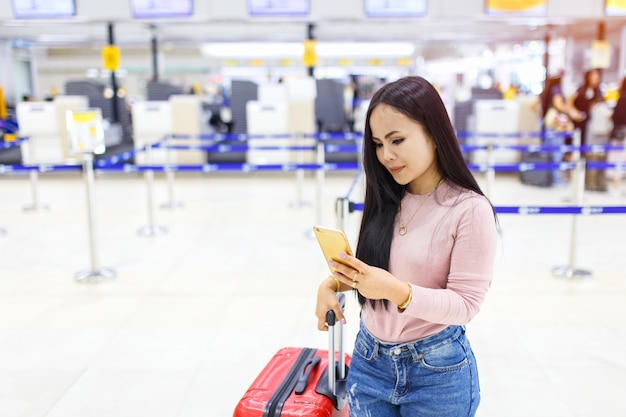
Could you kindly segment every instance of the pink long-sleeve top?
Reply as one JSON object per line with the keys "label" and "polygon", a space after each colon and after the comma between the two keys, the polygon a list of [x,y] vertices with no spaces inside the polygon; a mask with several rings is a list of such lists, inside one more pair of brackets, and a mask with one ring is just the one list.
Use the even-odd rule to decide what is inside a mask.
{"label": "pink long-sleeve top", "polygon": [[426,197],[427,199],[407,225],[407,233],[403,236],[398,233],[400,222],[398,214],[396,216],[390,254],[389,272],[399,279],[410,283],[412,287],[412,301],[404,311],[400,312],[392,302],[387,309],[379,304],[374,311],[368,303],[363,306],[362,319],[365,326],[377,338],[386,342],[401,343],[417,340],[436,333],[449,325],[465,325],[478,313],[492,279],[498,236],[492,207],[486,198],[472,191],[457,189],[444,181],[431,196],[406,193],[402,199],[403,221],[407,221]]}

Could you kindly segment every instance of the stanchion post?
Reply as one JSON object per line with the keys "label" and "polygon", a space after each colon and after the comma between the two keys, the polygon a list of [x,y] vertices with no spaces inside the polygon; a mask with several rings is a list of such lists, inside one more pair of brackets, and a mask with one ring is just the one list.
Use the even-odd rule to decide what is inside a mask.
{"label": "stanchion post", "polygon": [[[570,188],[572,201],[576,204],[581,205],[582,203],[584,191],[585,164],[582,165],[582,171],[579,163],[581,160],[581,153],[580,149],[581,145],[581,133],[580,129],[575,129],[572,138],[572,145],[573,149],[572,154],[572,161],[576,164],[571,177],[571,186]],[[579,186],[580,177],[582,177],[582,190]]]}
{"label": "stanchion post", "polygon": [[324,142],[320,140],[316,146],[316,154],[317,156],[316,161],[319,166],[316,172],[316,192],[315,215],[315,224],[322,224],[322,208],[323,192],[325,177],[325,146]]}
{"label": "stanchion post", "polygon": [[[303,195],[304,173],[304,169],[298,168],[300,169],[296,169],[296,199],[289,205],[292,207],[299,208],[310,204],[304,201]],[[304,155],[305,156],[303,148],[304,146],[304,134],[296,134],[295,137],[295,146],[298,148],[296,152],[296,160],[297,164],[303,164],[305,161]]]}
{"label": "stanchion post", "polygon": [[486,192],[486,196],[491,199],[495,181],[495,157],[494,146],[492,142],[487,145],[487,156],[488,168],[486,173],[487,177]]}
{"label": "stanchion post", "polygon": [[[29,173],[31,188],[32,200],[32,204],[24,207],[23,208],[24,211],[32,211],[47,210],[48,206],[39,202],[38,183],[38,169],[31,169]],[[23,156],[27,154],[30,156],[30,160],[32,163],[35,159],[33,143],[29,143],[28,144],[26,140],[20,145]]]}
{"label": "stanchion post", "polygon": [[335,209],[336,218],[337,222],[336,227],[341,230],[346,230],[347,219],[349,212],[350,202],[348,198],[344,197],[341,197],[336,200]]}
{"label": "stanchion post", "polygon": [[576,129],[574,132],[572,139],[573,150],[572,154],[573,160],[574,162],[578,162],[581,158],[581,152],[580,147],[582,142],[581,133],[580,129]]}
{"label": "stanchion post", "polygon": [[107,268],[99,268],[97,255],[95,225],[95,210],[94,187],[94,171],[93,169],[94,157],[92,153],[83,153],[83,176],[85,181],[87,210],[88,228],[90,255],[91,265],[90,269],[79,272],[75,274],[75,279],[80,282],[99,282],[114,278],[116,274],[114,270]]}
{"label": "stanchion post", "polygon": [[48,206],[44,204],[39,204],[38,187],[38,169],[30,169],[29,174],[31,186],[32,198],[32,204],[24,207],[23,208],[24,211],[32,211],[47,210]]}
{"label": "stanchion post", "polygon": [[173,163],[172,152],[168,143],[168,139],[166,136],[165,140],[166,148],[166,160],[167,162],[166,177],[168,188],[168,194],[169,200],[161,205],[161,208],[172,209],[179,208],[183,206],[183,202],[176,202],[174,195],[174,188],[175,176],[174,172],[172,168]]}
{"label": "stanchion post", "polygon": [[[148,225],[141,227],[138,231],[139,236],[155,236],[167,233],[167,229],[161,226],[154,224],[154,211],[153,192],[154,170],[149,168],[144,171],[144,176],[146,184],[147,194],[147,203]],[[151,164],[152,158],[151,152],[152,146],[148,145],[146,149],[148,162]]]}
{"label": "stanchion post", "polygon": [[[578,228],[579,215],[575,214],[572,217],[570,242],[569,253],[569,262],[567,266],[561,266],[553,268],[553,274],[560,277],[571,278],[584,278],[592,275],[591,271],[583,270],[576,267]],[[585,177],[585,172],[586,160],[577,155],[576,167],[573,180],[572,179],[574,194],[574,204],[578,206],[582,206],[583,200]]]}

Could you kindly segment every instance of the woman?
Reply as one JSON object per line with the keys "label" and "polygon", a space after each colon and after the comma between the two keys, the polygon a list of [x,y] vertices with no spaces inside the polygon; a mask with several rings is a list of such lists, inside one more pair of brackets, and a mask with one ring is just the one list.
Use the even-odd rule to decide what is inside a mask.
{"label": "woman", "polygon": [[[620,83],[619,96],[612,114],[613,130],[610,136],[611,145],[616,146],[624,146],[626,142],[626,78],[623,78]],[[622,194],[621,188],[623,173],[623,169],[617,168],[618,169],[611,168],[606,170],[606,176],[609,181],[607,185],[609,194],[619,198]],[[610,150],[607,155],[607,162],[611,163],[622,164],[626,163],[626,151],[622,150]]]}
{"label": "woman", "polygon": [[587,128],[592,109],[597,103],[605,101],[599,88],[601,80],[601,73],[599,69],[592,69],[585,72],[583,85],[579,87],[573,95],[568,98],[568,106],[578,112],[579,116],[574,119],[575,128],[580,129],[581,139],[581,145],[585,146],[588,142]]}
{"label": "woman", "polygon": [[[564,96],[562,88],[562,74],[546,79],[545,87],[540,97],[541,101],[543,128],[543,141],[544,145],[560,146],[564,144],[571,145],[572,141],[571,135],[562,132],[571,132],[574,128],[574,121],[578,121],[581,117],[581,113],[568,103]],[[557,169],[552,172],[550,181],[552,185],[568,184],[564,177],[568,177],[568,173]],[[571,153],[565,154],[557,150],[552,152],[552,162],[559,163],[564,159],[568,161],[571,160]]]}
{"label": "woman", "polygon": [[434,87],[423,78],[412,76],[389,83],[376,92],[369,105],[364,132],[364,169],[366,176],[366,192],[356,256],[341,255],[349,266],[329,261],[338,272],[323,281],[318,290],[316,313],[320,330],[325,330],[325,314],[330,308],[343,320],[335,292],[355,289],[362,307],[360,330],[356,339],[347,384],[350,416],[407,416],[436,415],[440,417],[474,416],[480,396],[476,363],[464,327],[477,313],[491,282],[497,237],[497,224],[493,208],[480,189],[464,160],[443,102]]}
{"label": "woman", "polygon": [[613,123],[613,131],[610,137],[620,140],[624,139],[624,131],[626,131],[626,78],[623,78],[620,83],[619,93],[619,97],[616,103],[612,114],[611,119]]}
{"label": "woman", "polygon": [[[557,75],[546,80],[545,86],[540,98],[541,99],[542,121],[544,121],[544,128],[555,130],[569,131],[574,129],[573,121],[579,120],[581,116],[580,112],[577,110],[567,102],[564,96],[562,88],[562,75]],[[546,115],[551,108],[555,109],[562,116],[561,125],[559,126],[546,126],[545,121]]]}

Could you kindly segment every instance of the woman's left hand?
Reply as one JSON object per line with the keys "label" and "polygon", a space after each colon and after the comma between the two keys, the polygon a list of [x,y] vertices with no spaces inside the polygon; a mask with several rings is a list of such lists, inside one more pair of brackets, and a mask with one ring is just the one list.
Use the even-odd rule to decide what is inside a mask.
{"label": "woman's left hand", "polygon": [[330,261],[330,265],[335,271],[335,276],[344,284],[358,290],[360,294],[369,299],[375,300],[386,299],[399,304],[406,298],[404,294],[408,291],[406,284],[395,277],[387,271],[381,268],[371,266],[350,255],[343,254],[339,256],[345,264],[335,261]]}

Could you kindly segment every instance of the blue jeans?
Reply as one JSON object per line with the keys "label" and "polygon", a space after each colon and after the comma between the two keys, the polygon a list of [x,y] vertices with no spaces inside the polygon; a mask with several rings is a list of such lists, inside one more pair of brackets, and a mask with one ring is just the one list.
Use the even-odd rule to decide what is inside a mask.
{"label": "blue jeans", "polygon": [[[565,143],[565,138],[562,132],[553,131],[546,129],[545,134],[544,145],[551,146],[563,146]],[[560,169],[552,170],[552,185],[558,185],[563,183],[563,179],[564,173]],[[552,157],[551,162],[556,163],[561,163],[565,154],[560,150],[552,151]]]}
{"label": "blue jeans", "polygon": [[476,362],[463,326],[450,326],[440,332],[417,341],[399,344],[391,344],[382,342],[369,333],[362,323],[356,340],[347,380],[348,398],[350,417],[424,417],[428,416],[445,417],[455,417],[474,416],[480,400],[480,390]]}

